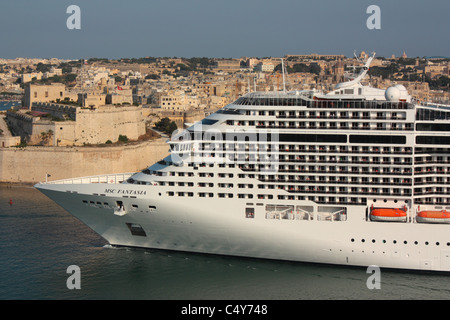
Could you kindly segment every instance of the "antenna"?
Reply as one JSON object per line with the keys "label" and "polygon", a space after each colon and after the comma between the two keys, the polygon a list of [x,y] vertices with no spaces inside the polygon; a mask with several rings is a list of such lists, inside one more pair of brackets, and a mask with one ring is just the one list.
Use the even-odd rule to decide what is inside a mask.
{"label": "antenna", "polygon": [[285,94],[286,90],[285,77],[284,62],[283,58],[281,58],[282,66],[283,83],[283,91]]}
{"label": "antenna", "polygon": [[355,59],[356,59],[358,63],[363,64],[363,60],[362,62],[361,59],[357,56],[356,51],[355,49],[354,53]]}

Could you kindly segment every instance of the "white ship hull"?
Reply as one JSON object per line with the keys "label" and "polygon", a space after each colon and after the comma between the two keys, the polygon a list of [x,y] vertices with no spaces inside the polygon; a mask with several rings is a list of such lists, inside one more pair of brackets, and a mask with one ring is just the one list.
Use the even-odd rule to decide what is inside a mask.
{"label": "white ship hull", "polygon": [[422,270],[450,271],[450,226],[446,223],[431,223],[418,219],[422,211],[442,211],[450,209],[450,111],[448,106],[423,106],[415,104],[404,86],[396,85],[385,90],[364,86],[360,83],[369,69],[372,56],[354,80],[337,85],[333,91],[324,95],[315,91],[267,92],[249,93],[174,136],[170,140],[171,156],[136,174],[89,177],[38,184],[37,188],[114,245],[174,250],[284,260],[357,266]]}
{"label": "white ship hull", "polygon": [[[204,199],[200,202],[194,198],[181,201],[174,201],[170,198],[158,196],[158,188],[134,185],[84,184],[75,185],[37,184],[38,189],[96,232],[112,245],[172,250],[225,255],[366,267],[373,264],[382,268],[394,268],[420,270],[450,271],[449,225],[434,225],[414,223],[385,223],[368,221],[365,217],[366,207],[351,205],[348,209],[346,222],[336,221],[278,219],[269,219],[265,218],[264,206],[257,207],[251,220],[242,215],[247,201],[231,201],[227,199]],[[137,191],[145,191],[146,195],[129,198],[95,195],[104,193],[105,189],[116,189],[118,188]],[[123,201],[127,211],[124,216],[115,215],[112,205],[116,200]],[[153,205],[157,210],[148,208]]]}

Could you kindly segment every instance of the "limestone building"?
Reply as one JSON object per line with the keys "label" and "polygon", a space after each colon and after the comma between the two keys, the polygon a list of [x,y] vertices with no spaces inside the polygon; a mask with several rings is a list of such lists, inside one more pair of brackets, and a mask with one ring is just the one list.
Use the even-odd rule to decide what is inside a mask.
{"label": "limestone building", "polygon": [[88,144],[103,144],[109,140],[112,142],[118,141],[120,135],[125,136],[130,140],[136,140],[146,132],[145,123],[145,119],[142,112],[142,107],[132,106],[121,106],[105,105],[95,108],[72,106],[50,103],[34,103],[30,111],[20,110],[7,112],[7,121],[12,129],[13,133],[27,143],[33,145],[66,146],[78,146]]}
{"label": "limestone building", "polygon": [[214,69],[218,71],[231,72],[241,71],[240,70],[240,60],[234,59],[220,59],[222,60],[218,60],[214,61]]}
{"label": "limestone building", "polygon": [[36,80],[41,80],[43,75],[42,72],[37,72],[39,73],[30,73],[22,74],[21,76],[21,80],[22,84],[28,83],[32,81],[35,77]]}
{"label": "limestone building", "polygon": [[65,96],[65,85],[58,83],[54,83],[50,85],[44,85],[26,84],[24,91],[23,106],[31,109],[32,104],[35,102],[48,102],[60,100],[64,100]]}
{"label": "limestone building", "polygon": [[255,67],[255,71],[260,72],[273,72],[275,67],[272,63],[268,63],[260,62]]}

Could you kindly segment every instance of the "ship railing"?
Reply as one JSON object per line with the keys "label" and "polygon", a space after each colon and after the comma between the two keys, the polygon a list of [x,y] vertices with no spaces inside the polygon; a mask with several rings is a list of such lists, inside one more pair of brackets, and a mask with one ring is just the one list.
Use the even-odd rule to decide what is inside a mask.
{"label": "ship railing", "polygon": [[450,106],[450,102],[444,103],[437,103],[430,101],[431,102],[426,101],[421,104],[424,106],[438,107],[442,107],[449,108]]}
{"label": "ship railing", "polygon": [[272,93],[266,92],[253,93],[240,98],[232,104],[237,105],[268,106],[274,107],[279,106],[305,106],[308,108],[344,109],[414,109],[414,104],[402,101],[397,102],[393,101],[371,100],[358,100],[350,99],[346,100],[340,99],[339,95],[331,96],[327,99],[311,99],[310,97],[302,95],[289,95],[277,92]]}
{"label": "ship railing", "polygon": [[81,177],[76,178],[64,179],[51,181],[47,181],[44,183],[51,184],[94,184],[98,183],[111,184],[116,184],[121,183],[125,181],[132,176],[135,172],[130,173],[112,174],[104,175],[100,175]]}

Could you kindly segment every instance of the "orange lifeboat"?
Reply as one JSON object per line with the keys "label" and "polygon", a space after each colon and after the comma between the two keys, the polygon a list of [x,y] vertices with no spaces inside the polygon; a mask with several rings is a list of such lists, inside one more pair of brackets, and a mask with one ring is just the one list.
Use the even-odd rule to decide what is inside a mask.
{"label": "orange lifeboat", "polygon": [[394,222],[405,222],[407,219],[407,215],[406,211],[398,208],[376,208],[371,210],[370,217],[372,221]]}
{"label": "orange lifeboat", "polygon": [[425,211],[421,211],[418,213],[416,218],[418,223],[450,223],[450,212],[443,210],[439,211],[435,211],[427,210]]}

